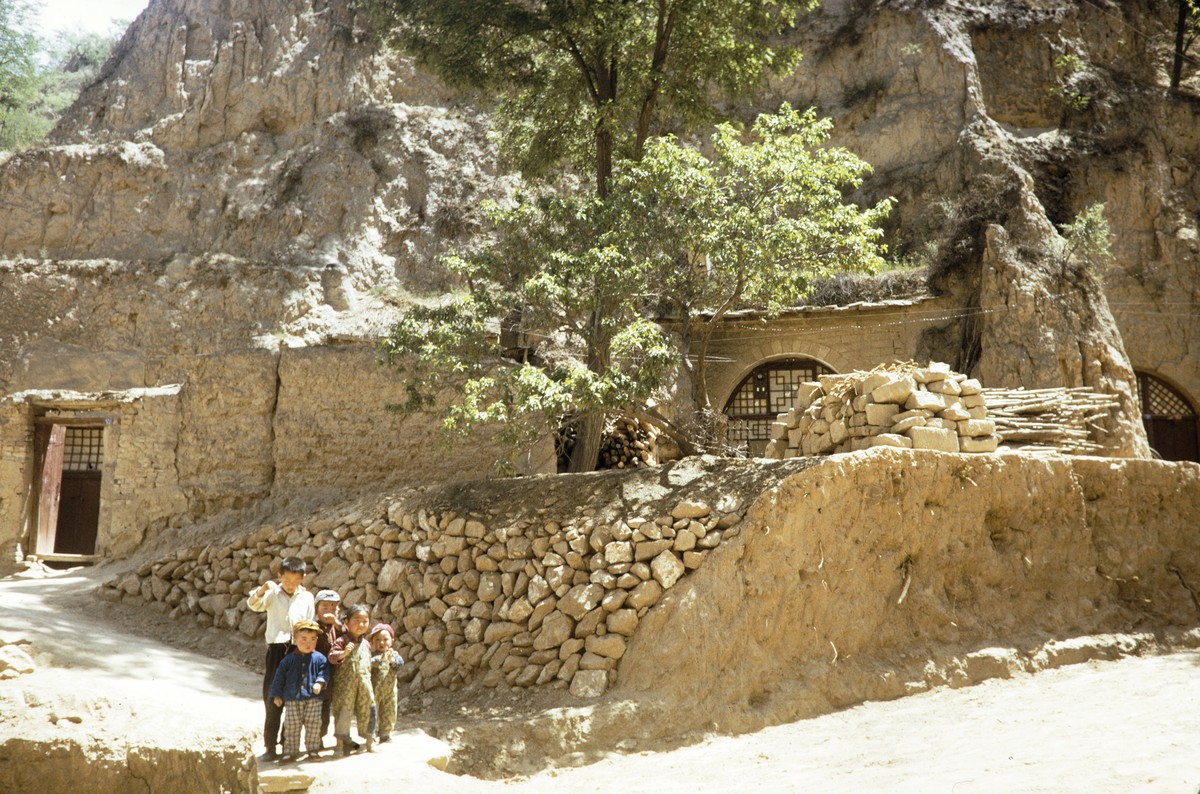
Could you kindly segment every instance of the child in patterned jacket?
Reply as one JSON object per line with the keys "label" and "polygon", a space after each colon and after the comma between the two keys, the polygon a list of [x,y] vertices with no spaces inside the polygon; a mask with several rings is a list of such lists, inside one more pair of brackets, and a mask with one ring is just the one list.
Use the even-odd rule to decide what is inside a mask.
{"label": "child in patterned jacket", "polygon": [[344,618],[344,631],[331,648],[329,660],[334,667],[332,705],[335,738],[341,755],[348,755],[360,746],[350,738],[351,720],[357,720],[358,733],[365,738],[368,753],[374,749],[375,704],[370,672],[371,650],[366,637],[370,619],[368,606],[359,604],[349,607]]}
{"label": "child in patterned jacket", "polygon": [[394,637],[394,630],[389,624],[381,623],[374,626],[368,635],[372,650],[371,673],[372,688],[375,696],[377,719],[377,736],[380,743],[389,741],[396,721],[397,713],[397,672],[404,663],[398,652],[393,649]]}

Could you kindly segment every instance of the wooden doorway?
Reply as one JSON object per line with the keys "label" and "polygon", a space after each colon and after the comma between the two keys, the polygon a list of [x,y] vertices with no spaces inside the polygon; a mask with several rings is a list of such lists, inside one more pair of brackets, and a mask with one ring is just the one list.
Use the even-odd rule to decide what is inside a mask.
{"label": "wooden doorway", "polygon": [[39,460],[39,487],[37,535],[33,553],[42,559],[74,559],[95,557],[101,505],[104,421],[78,425],[42,418],[37,425]]}
{"label": "wooden doorway", "polygon": [[1136,372],[1139,401],[1149,444],[1159,458],[1171,461],[1200,461],[1200,425],[1197,414],[1190,401],[1184,394],[1160,378],[1145,372]]}

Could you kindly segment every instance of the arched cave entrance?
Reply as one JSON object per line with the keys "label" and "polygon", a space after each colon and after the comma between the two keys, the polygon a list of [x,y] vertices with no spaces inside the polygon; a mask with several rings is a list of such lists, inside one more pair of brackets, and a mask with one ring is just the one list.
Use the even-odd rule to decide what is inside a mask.
{"label": "arched cave entrance", "polygon": [[770,426],[778,414],[786,412],[792,407],[797,388],[801,383],[816,380],[819,375],[833,373],[832,369],[815,359],[794,357],[768,361],[759,365],[746,376],[733,391],[723,411],[729,419],[728,442],[750,457],[762,457],[770,437]]}
{"label": "arched cave entrance", "polygon": [[1146,372],[1138,371],[1136,375],[1140,408],[1149,443],[1157,456],[1164,460],[1177,461],[1200,461],[1200,432],[1196,410],[1187,396],[1161,378]]}

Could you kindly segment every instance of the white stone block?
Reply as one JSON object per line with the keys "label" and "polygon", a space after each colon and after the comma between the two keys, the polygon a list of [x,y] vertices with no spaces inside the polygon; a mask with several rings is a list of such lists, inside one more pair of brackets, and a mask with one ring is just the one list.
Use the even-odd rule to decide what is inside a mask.
{"label": "white stone block", "polygon": [[960,398],[960,401],[964,407],[968,408],[981,407],[985,406],[985,400],[982,394],[968,394],[964,393]]}
{"label": "white stone block", "polygon": [[959,439],[956,431],[942,428],[926,427],[914,427],[909,430],[907,434],[912,441],[913,449],[928,449],[946,452],[959,452]]}
{"label": "white stone block", "polygon": [[995,422],[988,420],[967,420],[957,422],[957,431],[960,436],[970,437],[974,438],[988,436],[992,435],[995,431]]}
{"label": "white stone block", "polygon": [[870,392],[871,398],[875,403],[885,403],[902,404],[913,394],[916,387],[914,380],[910,377],[894,376],[887,381]]}
{"label": "white stone block", "polygon": [[869,373],[861,380],[855,382],[855,390],[858,395],[869,395],[877,388],[887,383],[895,377],[891,373]]}
{"label": "white stone block", "polygon": [[960,383],[961,394],[965,396],[968,395],[979,395],[982,391],[981,383],[977,379],[969,378]]}
{"label": "white stone block", "polygon": [[927,367],[919,369],[914,373],[915,379],[921,383],[928,383],[940,381],[949,378],[952,373],[949,365],[943,362],[931,362]]}
{"label": "white stone block", "polygon": [[967,408],[971,419],[978,419],[976,420],[988,419],[989,415],[986,407],[982,406]]}
{"label": "white stone block", "polygon": [[891,430],[893,433],[902,434],[912,428],[926,425],[929,420],[923,415],[915,415],[893,423]]}
{"label": "white stone block", "polygon": [[895,404],[878,403],[866,405],[865,415],[866,423],[872,425],[886,427],[890,427],[895,417],[899,412],[899,406]]}
{"label": "white stone block", "polygon": [[991,453],[996,451],[999,445],[1001,440],[998,436],[992,435],[993,436],[973,437],[964,437],[960,439],[960,447],[962,452],[967,453]]}
{"label": "white stone block", "polygon": [[898,448],[911,448],[913,444],[912,440],[904,436],[892,433],[885,433],[872,437],[868,442],[871,447],[875,447],[884,446]]}
{"label": "white stone block", "polygon": [[946,405],[945,399],[942,395],[924,390],[914,390],[903,403],[906,409],[911,410],[926,410],[935,413],[939,412],[945,409]]}
{"label": "white stone block", "polygon": [[794,403],[794,405],[801,409],[807,408],[814,400],[815,396],[819,394],[822,390],[819,383],[811,382],[805,382],[798,385]]}
{"label": "white stone block", "polygon": [[968,409],[964,408],[960,403],[956,402],[945,409],[938,414],[940,418],[956,422],[964,421],[971,418]]}
{"label": "white stone block", "polygon": [[607,687],[607,670],[578,670],[572,679],[569,690],[572,695],[583,698],[593,698],[601,696]]}
{"label": "white stone block", "polygon": [[961,389],[957,381],[947,377],[946,379],[929,382],[927,385],[927,390],[932,392],[957,396],[961,395]]}
{"label": "white stone block", "polygon": [[842,443],[850,436],[845,421],[840,419],[830,424],[830,439],[832,444],[837,445]]}

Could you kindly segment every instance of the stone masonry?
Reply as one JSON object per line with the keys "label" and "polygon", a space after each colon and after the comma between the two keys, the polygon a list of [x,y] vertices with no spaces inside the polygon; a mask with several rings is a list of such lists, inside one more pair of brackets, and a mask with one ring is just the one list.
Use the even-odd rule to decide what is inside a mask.
{"label": "stone masonry", "polygon": [[708,552],[739,532],[740,513],[719,512],[700,500],[682,499],[660,512],[603,520],[590,516],[526,518],[504,523],[487,523],[481,514],[416,509],[402,501],[384,499],[336,516],[280,526],[267,526],[227,543],[186,548],[106,583],[106,595],[161,603],[174,616],[258,636],[264,619],[245,608],[246,596],[284,556],[299,556],[309,564],[308,587],[337,589],[345,604],[367,603],[374,618],[396,626],[398,650],[407,661],[404,676],[413,691],[462,687],[476,682],[493,687],[566,686],[578,696],[598,696],[615,682],[617,665],[640,621],[668,590],[704,561]]}
{"label": "stone masonry", "polygon": [[766,457],[785,458],[855,451],[880,446],[974,453],[995,452],[1001,440],[989,418],[980,381],[952,371],[946,363],[933,362],[923,368],[910,363],[898,363],[866,372],[821,376],[820,381],[801,384],[793,408],[772,425],[772,439],[766,447]]}

